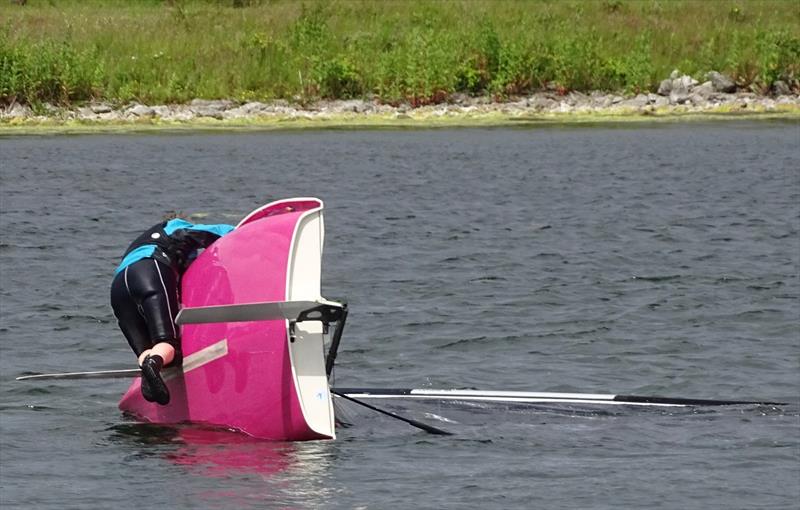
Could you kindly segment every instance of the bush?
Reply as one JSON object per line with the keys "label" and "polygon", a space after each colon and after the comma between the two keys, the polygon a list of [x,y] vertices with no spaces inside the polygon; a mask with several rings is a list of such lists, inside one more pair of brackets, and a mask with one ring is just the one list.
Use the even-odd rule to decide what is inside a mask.
{"label": "bush", "polygon": [[787,80],[793,79],[800,74],[800,37],[796,36],[785,30],[779,31],[759,32],[756,37],[757,64],[758,70],[758,79],[764,86],[769,87],[776,81],[780,79]]}
{"label": "bush", "polygon": [[27,46],[23,45],[13,46],[3,36],[0,40],[0,101],[6,104],[17,102],[32,104],[39,104],[44,102],[63,104],[78,100],[87,100],[93,98],[100,86],[100,81],[103,75],[102,67],[95,53],[88,51],[78,52],[67,43],[48,42]]}

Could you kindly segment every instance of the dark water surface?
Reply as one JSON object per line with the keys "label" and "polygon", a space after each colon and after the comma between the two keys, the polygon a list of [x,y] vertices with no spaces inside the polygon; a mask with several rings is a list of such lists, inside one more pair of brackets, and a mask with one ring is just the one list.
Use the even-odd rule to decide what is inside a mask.
{"label": "dark water surface", "polygon": [[[733,123],[583,128],[26,137],[0,137],[0,272],[0,507],[5,508],[87,509],[122,508],[599,508],[797,508],[800,500],[800,168],[798,123]],[[453,437],[434,437],[345,403],[340,411],[354,426],[340,429],[338,441],[299,444],[258,442],[231,432],[143,425],[122,417],[116,407],[127,381],[19,383],[11,380],[21,372],[125,368],[134,362],[106,304],[111,275],[122,250],[137,233],[172,208],[230,224],[266,201],[289,196],[319,196],[327,204],[323,294],[349,300],[351,313],[338,363],[337,384],[346,386],[462,388],[649,394],[703,398],[774,399],[791,405],[672,410],[530,408],[382,402],[386,407],[456,432]]]}

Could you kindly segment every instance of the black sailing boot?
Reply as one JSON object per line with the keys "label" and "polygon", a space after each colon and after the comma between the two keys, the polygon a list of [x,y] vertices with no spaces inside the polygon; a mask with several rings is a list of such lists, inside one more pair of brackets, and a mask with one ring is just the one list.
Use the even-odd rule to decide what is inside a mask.
{"label": "black sailing boot", "polygon": [[169,391],[160,374],[163,364],[163,358],[158,355],[147,355],[144,360],[141,367],[142,376],[141,387],[142,394],[145,400],[163,405],[169,404],[170,399]]}

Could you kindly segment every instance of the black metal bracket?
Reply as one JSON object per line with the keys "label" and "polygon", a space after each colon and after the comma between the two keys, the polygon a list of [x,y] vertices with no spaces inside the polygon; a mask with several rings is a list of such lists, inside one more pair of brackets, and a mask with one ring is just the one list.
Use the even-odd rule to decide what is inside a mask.
{"label": "black metal bracket", "polygon": [[347,304],[343,303],[340,311],[341,313],[336,325],[336,328],[333,334],[328,354],[326,358],[326,374],[329,380],[330,379],[337,354],[339,345],[346,321],[348,312]]}
{"label": "black metal bracket", "polygon": [[339,306],[324,304],[302,311],[295,320],[289,322],[290,343],[295,341],[296,323],[306,321],[321,321],[323,326],[323,333],[328,335],[330,323],[335,323],[335,327],[326,359],[326,374],[329,379],[331,375],[337,354],[348,312],[347,304],[343,301]]}
{"label": "black metal bracket", "polygon": [[347,305],[340,306],[321,304],[320,305],[303,311],[299,314],[295,322],[312,321],[321,321],[325,324],[339,321]]}

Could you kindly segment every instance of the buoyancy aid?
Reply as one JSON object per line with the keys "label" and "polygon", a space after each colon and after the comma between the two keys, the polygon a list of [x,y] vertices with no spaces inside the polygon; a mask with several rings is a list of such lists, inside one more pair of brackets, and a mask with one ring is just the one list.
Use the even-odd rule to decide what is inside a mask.
{"label": "buoyancy aid", "polygon": [[174,268],[180,275],[184,272],[199,250],[208,247],[217,239],[233,230],[234,226],[221,224],[210,225],[194,224],[181,219],[174,219],[156,224],[142,233],[128,246],[116,271],[118,273],[131,264],[145,258],[152,258],[163,262]]}

